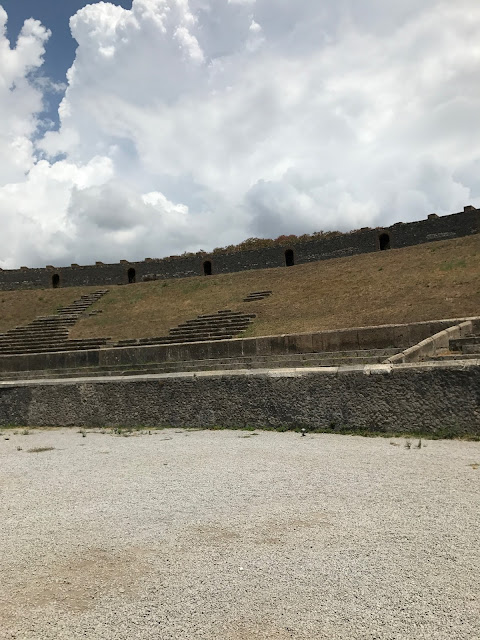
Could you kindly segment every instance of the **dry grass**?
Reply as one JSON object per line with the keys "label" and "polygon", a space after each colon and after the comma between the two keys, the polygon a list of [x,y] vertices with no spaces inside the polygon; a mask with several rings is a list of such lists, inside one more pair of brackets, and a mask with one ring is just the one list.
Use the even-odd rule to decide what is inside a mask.
{"label": "dry grass", "polygon": [[18,325],[30,323],[36,316],[54,314],[59,307],[66,306],[84,294],[99,289],[100,287],[74,287],[63,289],[30,290],[14,291],[0,291],[0,332],[4,332]]}
{"label": "dry grass", "polygon": [[[134,285],[109,287],[110,292],[93,307],[104,310],[102,314],[83,319],[71,331],[71,338],[107,336],[117,339],[165,335],[170,328],[199,314],[215,312],[223,308],[257,313],[257,318],[247,334],[253,336],[317,330],[476,315],[480,315],[480,235],[412,247],[301,265],[289,268],[268,269],[214,276],[140,283]],[[18,324],[71,301],[92,288],[2,293],[0,298],[8,299],[7,315],[0,309],[1,326]],[[272,289],[274,295],[260,302],[243,303],[242,298],[251,291]]]}

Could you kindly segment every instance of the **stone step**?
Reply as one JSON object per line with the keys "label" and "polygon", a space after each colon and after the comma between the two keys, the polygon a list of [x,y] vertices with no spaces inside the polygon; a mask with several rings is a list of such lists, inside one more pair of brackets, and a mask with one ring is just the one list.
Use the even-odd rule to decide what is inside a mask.
{"label": "stone step", "polygon": [[55,351],[67,351],[94,349],[106,345],[107,340],[92,340],[90,341],[81,341],[75,342],[71,341],[63,342],[59,342],[52,344],[43,344],[24,346],[18,346],[6,347],[0,346],[0,355],[17,354],[39,353]]}
{"label": "stone step", "polygon": [[27,338],[31,336],[39,336],[46,335],[44,336],[55,335],[68,334],[70,327],[56,327],[45,330],[37,329],[39,330],[12,331],[6,334],[1,335],[0,339],[6,338],[5,339],[9,338],[18,339]]}
{"label": "stone step", "polygon": [[30,336],[47,335],[54,335],[67,334],[71,327],[50,327],[52,328],[42,329],[40,328],[36,329],[32,329],[21,331],[12,331],[0,337],[1,338],[13,338],[18,339],[27,338]]}
{"label": "stone step", "polygon": [[223,315],[212,318],[198,318],[190,319],[186,321],[178,324],[191,325],[209,323],[215,324],[220,322],[221,323],[231,322],[246,321],[250,322],[254,319],[250,316],[253,314],[241,314],[233,316],[227,316]]}
{"label": "stone step", "polygon": [[249,325],[249,323],[234,323],[236,324],[220,325],[205,325],[197,327],[178,327],[174,328],[169,331],[169,335],[174,335],[178,333],[187,333],[194,334],[199,333],[220,332],[222,331],[231,333],[236,330],[242,330],[246,329]]}
{"label": "stone step", "polygon": [[244,327],[251,325],[251,320],[244,321],[240,320],[236,320],[231,322],[221,322],[215,323],[207,322],[191,324],[182,324],[171,328],[169,332],[180,330],[203,330],[211,328],[213,329],[226,328],[237,327],[235,326]]}
{"label": "stone step", "polygon": [[59,310],[57,315],[39,316],[30,323],[24,326],[18,326],[0,335],[0,354],[38,353],[39,352],[95,348],[106,345],[107,339],[68,340],[68,334],[71,327],[88,308],[102,297],[109,290],[103,289],[90,294],[85,294],[79,299]]}
{"label": "stone step", "polygon": [[0,349],[19,348],[23,347],[27,348],[39,346],[53,346],[61,344],[89,344],[106,343],[109,339],[103,339],[91,338],[93,339],[67,340],[69,339],[51,340],[45,340],[31,341],[27,343],[20,342],[16,343],[0,343]]}
{"label": "stone step", "polygon": [[64,314],[66,315],[57,315],[45,317],[38,317],[31,322],[27,325],[22,326],[31,326],[48,324],[69,323],[77,322],[78,320],[77,315],[70,315]]}
{"label": "stone step", "polygon": [[449,341],[449,346],[452,351],[459,351],[465,345],[469,345],[480,344],[480,336],[476,335],[471,335],[469,336],[465,336],[461,338],[456,338]]}
{"label": "stone step", "polygon": [[219,312],[216,314],[210,314],[200,315],[195,319],[186,322],[194,322],[200,319],[215,319],[223,316],[228,317],[233,317],[252,318],[252,319],[256,317],[256,314],[245,314],[241,312],[232,312]]}
{"label": "stone step", "polygon": [[468,360],[472,359],[475,360],[480,359],[480,353],[452,353],[448,354],[445,354],[433,356],[421,360],[426,362],[431,361],[441,361],[439,362],[445,361]]}
{"label": "stone step", "polygon": [[141,339],[144,342],[134,341],[128,341],[127,344],[123,341],[107,345],[113,348],[122,348],[126,346],[164,345],[177,344],[223,340],[232,339],[234,336],[224,335],[220,336],[211,336],[205,339],[195,337],[195,339],[190,338],[168,337]]}
{"label": "stone step", "polygon": [[233,370],[239,369],[288,368],[299,368],[313,366],[347,366],[380,363],[383,356],[374,356],[362,355],[355,357],[318,358],[312,361],[306,358],[300,357],[306,355],[324,356],[324,354],[295,354],[268,360],[259,360],[253,357],[249,359],[245,358],[219,359],[169,362],[155,364],[150,363],[142,365],[118,365],[114,367],[93,367],[62,369],[58,369],[47,371],[7,372],[0,373],[0,379],[11,379],[57,377],[71,377],[121,375],[139,375],[174,372],[191,371]]}
{"label": "stone step", "polygon": [[51,344],[53,345],[61,343],[68,341],[68,336],[60,336],[50,339],[31,339],[27,341],[0,341],[0,348],[20,348],[24,347],[27,348],[32,346],[47,345]]}

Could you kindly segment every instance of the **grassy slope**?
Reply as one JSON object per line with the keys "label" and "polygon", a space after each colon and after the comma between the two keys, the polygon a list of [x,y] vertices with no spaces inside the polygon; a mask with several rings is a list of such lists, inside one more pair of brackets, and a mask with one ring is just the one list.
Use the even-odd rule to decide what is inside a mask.
{"label": "grassy slope", "polygon": [[[480,235],[444,241],[408,248],[301,265],[289,268],[263,270],[215,276],[142,283],[126,286],[110,287],[110,293],[94,307],[104,309],[101,315],[83,319],[74,328],[70,337],[110,336],[116,339],[165,335],[170,328],[201,313],[212,313],[223,308],[255,312],[258,316],[248,335],[263,335],[475,315],[480,314]],[[66,304],[91,288],[0,293],[0,331],[29,320],[36,315],[52,312],[59,305]],[[263,301],[243,304],[242,298],[251,291],[273,289],[273,296]]]}

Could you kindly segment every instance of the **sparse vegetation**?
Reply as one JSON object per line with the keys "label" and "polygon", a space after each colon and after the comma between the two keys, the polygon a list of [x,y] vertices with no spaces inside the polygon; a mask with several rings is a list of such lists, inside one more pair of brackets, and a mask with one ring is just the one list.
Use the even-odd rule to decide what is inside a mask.
{"label": "sparse vegetation", "polygon": [[[111,336],[114,340],[165,335],[170,328],[199,314],[215,312],[220,309],[244,310],[258,314],[247,335],[255,336],[400,322],[406,322],[475,315],[480,307],[480,268],[479,235],[468,237],[380,252],[300,265],[285,269],[266,269],[219,275],[204,278],[200,277],[141,283],[129,286],[110,286],[110,292],[94,306],[104,313],[82,318],[71,331],[71,338],[81,338]],[[49,314],[96,288],[84,287],[36,291],[28,290],[3,292],[0,307],[0,332],[28,322],[37,316]],[[273,289],[273,295],[266,299],[245,304],[241,301],[249,292],[262,289]]]}
{"label": "sparse vegetation", "polygon": [[50,451],[55,449],[55,447],[50,447],[46,446],[48,447],[38,447],[32,448],[27,450],[28,453],[37,453]]}
{"label": "sparse vegetation", "polygon": [[439,268],[443,271],[450,271],[454,269],[461,268],[465,268],[467,265],[465,260],[463,259],[454,259],[456,260],[452,260],[444,262]]}
{"label": "sparse vegetation", "polygon": [[[257,317],[244,336],[248,337],[426,320],[476,315],[480,306],[478,284],[480,277],[480,253],[478,249],[479,236],[437,242],[436,252],[431,251],[430,244],[300,265],[286,269],[266,269],[202,277],[138,283],[129,287],[110,287],[110,293],[97,303],[104,313],[79,320],[70,334],[74,338],[110,336],[115,340],[166,335],[171,328],[200,314],[213,313],[221,309],[256,313]],[[241,301],[250,291],[274,290],[269,298],[245,304]],[[466,267],[446,269],[441,266],[452,261],[459,264],[465,262]]]}

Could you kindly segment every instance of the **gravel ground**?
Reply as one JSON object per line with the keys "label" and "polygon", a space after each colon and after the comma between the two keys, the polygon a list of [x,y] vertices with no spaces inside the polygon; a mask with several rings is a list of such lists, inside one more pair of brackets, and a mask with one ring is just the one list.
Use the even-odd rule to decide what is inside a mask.
{"label": "gravel ground", "polygon": [[[405,441],[329,435],[300,436],[293,433],[165,430],[149,435],[125,437],[89,432],[85,438],[74,430],[32,431],[28,436],[6,430],[0,438],[0,639],[71,640],[204,639],[248,640],[253,639],[480,639],[480,545],[479,516],[480,442],[426,441],[421,449],[405,447]],[[49,451],[28,452],[35,447],[55,447]]]}

